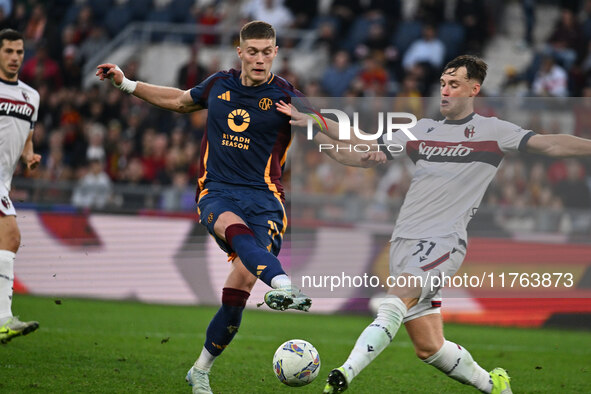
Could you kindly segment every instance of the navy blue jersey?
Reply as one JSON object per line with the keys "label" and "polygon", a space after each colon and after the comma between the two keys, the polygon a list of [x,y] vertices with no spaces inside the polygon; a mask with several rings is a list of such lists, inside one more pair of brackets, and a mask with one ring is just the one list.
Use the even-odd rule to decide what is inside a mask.
{"label": "navy blue jersey", "polygon": [[270,190],[283,200],[284,196],[280,180],[287,153],[291,140],[291,130],[288,117],[277,110],[275,104],[281,100],[291,103],[291,98],[304,96],[289,83],[272,73],[268,81],[258,86],[243,86],[240,79],[240,71],[232,69],[213,74],[200,84],[191,89],[191,95],[195,103],[208,109],[207,125],[201,146],[201,159],[197,194],[205,191],[209,182],[221,183],[230,186],[244,186]]}

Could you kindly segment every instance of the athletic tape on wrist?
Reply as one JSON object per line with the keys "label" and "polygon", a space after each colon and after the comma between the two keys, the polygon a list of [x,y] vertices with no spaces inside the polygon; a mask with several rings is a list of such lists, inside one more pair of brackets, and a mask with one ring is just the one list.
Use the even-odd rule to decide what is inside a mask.
{"label": "athletic tape on wrist", "polygon": [[123,72],[119,67],[120,66],[116,66],[116,70],[117,70],[121,71],[123,75],[123,79],[120,85],[116,84],[113,77],[111,77],[111,81],[113,85],[122,91],[131,94],[134,92],[137,86],[137,81],[133,81],[126,78]]}

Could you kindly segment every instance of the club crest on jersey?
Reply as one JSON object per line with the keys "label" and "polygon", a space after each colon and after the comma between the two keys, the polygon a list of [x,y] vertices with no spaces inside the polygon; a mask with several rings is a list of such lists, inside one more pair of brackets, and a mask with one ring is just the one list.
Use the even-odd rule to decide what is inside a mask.
{"label": "club crest on jersey", "polygon": [[28,94],[25,92],[23,91],[21,92],[23,97],[26,102],[29,102],[30,99]]}
{"label": "club crest on jersey", "polygon": [[272,104],[272,100],[268,98],[265,97],[260,99],[258,104],[259,108],[265,111],[269,110],[271,108]]}
{"label": "club crest on jersey", "polygon": [[466,138],[470,138],[474,136],[475,132],[475,128],[473,125],[469,125],[465,128],[464,133]]}
{"label": "club crest on jersey", "polygon": [[9,209],[11,205],[10,201],[7,196],[3,196],[1,199],[1,202],[5,209]]}

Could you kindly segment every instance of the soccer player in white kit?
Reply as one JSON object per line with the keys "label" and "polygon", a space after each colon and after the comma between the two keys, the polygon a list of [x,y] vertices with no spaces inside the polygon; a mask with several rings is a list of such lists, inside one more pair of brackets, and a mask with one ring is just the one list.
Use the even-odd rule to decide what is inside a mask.
{"label": "soccer player in white kit", "polygon": [[9,196],[12,177],[20,157],[30,170],[36,168],[41,159],[40,155],[34,153],[32,139],[34,124],[38,116],[39,98],[38,92],[18,79],[18,73],[24,59],[24,45],[23,36],[17,31],[10,29],[0,30],[0,343],[6,343],[15,337],[28,334],[36,330],[39,325],[37,321],[23,322],[13,315],[11,310],[14,276],[14,259],[20,245],[20,233],[16,220],[16,213]]}
{"label": "soccer player in white kit", "polygon": [[[400,145],[405,146],[406,153],[417,165],[391,238],[390,257],[390,272],[393,277],[407,277],[407,287],[390,287],[387,296],[379,306],[376,319],[361,333],[345,364],[329,373],[324,393],[332,393],[345,391],[353,379],[388,346],[403,322],[412,341],[418,357],[457,381],[471,385],[485,393],[511,393],[509,377],[504,369],[496,368],[489,372],[480,367],[465,348],[444,338],[442,321],[440,313],[441,291],[429,278],[436,276],[453,276],[465,258],[467,244],[466,227],[478,207],[506,152],[520,151],[559,157],[591,155],[591,141],[569,135],[539,135],[509,122],[492,117],[484,117],[474,113],[474,101],[486,76],[487,64],[477,57],[464,55],[453,60],[446,65],[440,79],[440,111],[445,118],[442,122],[423,118],[409,130],[418,140],[410,140],[403,132],[394,132],[391,140],[383,136],[373,141],[361,140],[353,133],[350,141],[338,141],[338,124],[327,119],[328,129],[324,128],[314,139],[320,143],[334,143]],[[280,111],[292,117],[292,125],[305,126],[308,120],[292,106],[281,103],[278,107]],[[346,149],[342,149],[340,154],[330,154],[333,158],[347,165],[356,161]],[[392,159],[388,149],[383,149],[383,154]],[[368,153],[358,156],[358,160],[367,159]],[[371,161],[377,162],[381,159],[374,156]]]}

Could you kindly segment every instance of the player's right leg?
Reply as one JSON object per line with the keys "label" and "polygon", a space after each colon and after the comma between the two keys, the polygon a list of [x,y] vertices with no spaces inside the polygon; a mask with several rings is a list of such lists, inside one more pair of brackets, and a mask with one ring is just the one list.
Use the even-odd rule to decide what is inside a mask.
{"label": "player's right leg", "polygon": [[[201,223],[205,225],[223,250],[230,254],[236,253],[244,265],[250,272],[269,286],[273,288],[265,297],[265,302],[270,307],[277,310],[292,309],[308,311],[311,304],[311,299],[302,293],[297,287],[293,286],[291,280],[286,274],[276,256],[279,252],[286,219],[282,203],[275,198],[271,193],[266,192],[240,189],[236,191],[229,190],[210,192],[199,199],[199,208],[201,216]],[[240,200],[240,206],[235,202]]]}
{"label": "player's right leg", "polygon": [[200,355],[192,367],[187,373],[186,380],[192,387],[193,393],[206,394],[212,392],[209,383],[209,373],[215,360],[231,342],[240,327],[243,310],[252,288],[257,280],[244,266],[238,257],[232,261],[232,269],[226,280],[222,293],[222,305],[211,321],[207,329],[205,343]]}
{"label": "player's right leg", "polygon": [[20,245],[20,233],[16,221],[16,214],[7,193],[3,194],[4,188],[0,188],[0,299],[0,343],[5,344],[15,337],[26,335],[34,331],[39,327],[39,323],[34,321],[28,322],[21,322],[18,318],[13,316],[11,306],[13,293],[14,271],[14,262],[16,254]]}
{"label": "player's right leg", "polygon": [[[346,390],[353,379],[379,355],[390,343],[396,334],[409,308],[413,306],[418,298],[412,297],[402,299],[391,290],[388,296],[384,298],[378,309],[377,316],[371,324],[367,326],[358,338],[348,358],[342,366],[331,371],[327,379],[327,383],[323,393],[338,393]],[[420,289],[414,289],[416,292],[420,293]],[[408,294],[413,293],[412,288]]]}

